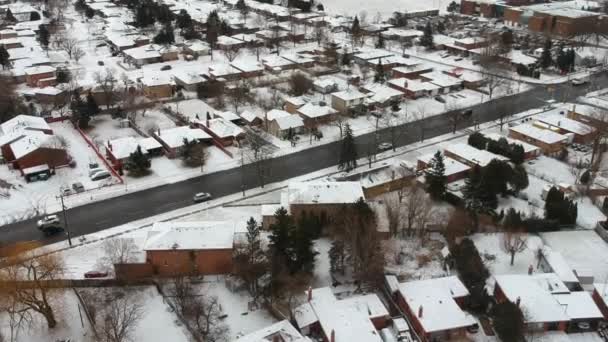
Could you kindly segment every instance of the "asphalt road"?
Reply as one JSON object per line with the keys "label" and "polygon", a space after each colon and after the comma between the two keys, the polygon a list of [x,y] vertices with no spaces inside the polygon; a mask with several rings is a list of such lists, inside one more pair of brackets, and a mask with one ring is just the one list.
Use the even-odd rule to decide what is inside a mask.
{"label": "asphalt road", "polygon": [[[161,186],[70,209],[67,212],[71,236],[75,237],[109,228],[135,220],[181,208],[193,204],[192,197],[194,193],[203,191],[212,193],[215,198],[242,191],[242,183],[247,190],[259,186],[256,170],[251,164],[242,169],[238,168],[208,174],[173,184]],[[540,107],[548,100],[552,98],[562,101],[572,101],[589,91],[589,86],[574,87],[568,84],[553,86],[552,93],[542,86],[537,86],[525,92],[473,106],[473,117],[459,123],[458,130],[473,125],[474,121],[481,123],[496,120],[508,113],[509,115]],[[280,181],[316,171],[337,164],[339,149],[338,141],[274,159],[271,162],[270,170],[265,179],[267,183]],[[395,146],[401,146],[419,141],[424,133],[426,139],[451,132],[453,128],[448,117],[444,114],[405,124],[397,128]],[[52,238],[45,238],[36,228],[35,220],[28,220],[0,227],[0,244],[8,244],[20,241],[43,240],[46,244],[68,238],[64,235],[59,235]],[[356,138],[360,157],[377,141],[391,141],[389,129],[379,131],[379,138],[373,133],[363,135]],[[604,87],[608,86],[608,76],[604,72],[594,78],[592,83],[596,86]]]}

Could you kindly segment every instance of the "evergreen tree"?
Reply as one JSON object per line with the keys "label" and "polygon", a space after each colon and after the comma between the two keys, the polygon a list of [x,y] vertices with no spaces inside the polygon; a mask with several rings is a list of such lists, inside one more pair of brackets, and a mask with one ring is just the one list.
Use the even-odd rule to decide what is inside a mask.
{"label": "evergreen tree", "polygon": [[453,13],[457,11],[458,11],[459,5],[456,1],[453,1],[448,5],[447,10],[449,13]]}
{"label": "evergreen tree", "polygon": [[313,240],[315,232],[319,228],[312,227],[311,223],[315,220],[311,220],[308,216],[303,215],[299,223],[291,233],[290,241],[291,240],[293,255],[293,261],[290,266],[291,273],[304,272],[309,273],[313,271],[316,256],[318,253],[314,251],[314,244]]}
{"label": "evergreen tree", "polygon": [[60,67],[58,69],[57,67],[56,78],[56,82],[60,84],[64,83],[68,83],[71,79],[71,74],[68,68]]}
{"label": "evergreen tree", "polygon": [[5,13],[5,21],[15,23],[13,22],[17,22],[16,18],[15,18],[10,9],[7,9]]}
{"label": "evergreen tree", "polygon": [[558,67],[562,73],[566,73],[569,69],[570,66],[569,63],[568,57],[566,51],[564,51],[564,44],[560,43],[558,50],[556,59],[556,63]]}
{"label": "evergreen tree", "polygon": [[73,123],[78,125],[79,128],[84,129],[88,128],[89,123],[91,118],[86,105],[82,100],[79,94],[76,92],[74,96],[70,105],[70,108],[72,112],[72,119]]}
{"label": "evergreen tree", "polygon": [[481,187],[481,169],[477,164],[470,172],[465,181],[465,185],[463,189],[464,206],[473,222],[474,229],[477,230],[479,223],[479,214],[487,211],[486,204],[489,200],[488,196],[483,194]]}
{"label": "evergreen tree", "polygon": [[552,43],[551,39],[547,38],[545,42],[543,50],[540,59],[540,66],[544,69],[550,67],[553,62],[551,53]]}
{"label": "evergreen tree", "polygon": [[349,171],[357,167],[357,162],[358,156],[357,149],[352,131],[352,130],[349,124],[346,124],[343,138],[342,140],[338,166],[340,170]]}
{"label": "evergreen tree", "polygon": [[362,32],[359,21],[358,16],[355,16],[350,31],[352,40],[354,44],[352,45],[356,45],[359,41],[362,35]]}
{"label": "evergreen tree", "polygon": [[509,208],[504,218],[503,223],[503,227],[508,231],[514,231],[518,229],[522,228],[523,224],[522,217],[521,219],[521,214],[518,212],[513,208]]}
{"label": "evergreen tree", "polygon": [[95,11],[89,6],[87,6],[85,10],[85,15],[88,19],[92,19],[95,15]]}
{"label": "evergreen tree", "polygon": [[177,14],[176,19],[176,26],[181,29],[183,30],[192,26],[192,21],[191,17],[188,12],[184,9],[183,9]]}
{"label": "evergreen tree", "polygon": [[48,47],[50,43],[50,33],[47,28],[46,25],[39,25],[39,27],[38,38],[41,45],[45,50],[49,48]]}
{"label": "evergreen tree", "polygon": [[11,63],[10,60],[10,55],[6,48],[5,49],[4,45],[0,45],[0,65],[2,65],[3,70],[10,68]]}
{"label": "evergreen tree", "polygon": [[591,175],[589,170],[585,170],[581,176],[580,179],[580,183],[584,185],[588,184],[590,180],[591,176]]}
{"label": "evergreen tree", "polygon": [[91,92],[90,91],[87,95],[86,100],[86,110],[88,114],[88,115],[93,116],[99,114],[100,110]]}
{"label": "evergreen tree", "polygon": [[379,35],[378,33],[378,38],[376,42],[375,47],[379,49],[384,49],[385,47],[385,43],[383,35],[380,33]]}
{"label": "evergreen tree", "polygon": [[437,32],[438,32],[442,34],[444,33],[446,28],[445,29],[445,25],[443,21],[439,21],[437,25]]}
{"label": "evergreen tree", "polygon": [[241,11],[247,8],[247,6],[244,0],[238,0],[235,6],[239,11]]}
{"label": "evergreen tree", "polygon": [[246,283],[251,294],[255,300],[260,293],[259,284],[259,280],[263,277],[266,272],[266,260],[264,251],[262,246],[261,227],[252,216],[247,222],[246,231],[246,241],[243,247],[238,250],[235,258],[236,260],[236,272]]}
{"label": "evergreen tree", "polygon": [[433,29],[430,21],[428,21],[423,31],[423,35],[420,38],[420,45],[425,47],[428,49],[430,49],[434,47]]}
{"label": "evergreen tree", "polygon": [[140,146],[137,146],[137,150],[130,154],[125,164],[125,168],[129,171],[129,175],[135,177],[140,177],[148,174],[151,166],[151,163],[148,157],[143,152]]}
{"label": "evergreen tree", "polygon": [[155,44],[169,45],[175,42],[175,40],[173,28],[170,23],[164,26],[154,38],[153,40]]}
{"label": "evergreen tree", "polygon": [[434,156],[429,163],[429,164],[425,173],[425,181],[427,186],[427,190],[430,195],[433,199],[442,199],[446,192],[447,179],[445,175],[445,169],[444,158],[440,151],[437,151]]}
{"label": "evergreen tree", "polygon": [[213,49],[217,41],[218,36],[220,35],[220,31],[221,21],[217,12],[214,10],[209,14],[206,22],[207,30],[206,36],[206,40]]}
{"label": "evergreen tree", "polygon": [[328,252],[330,261],[330,273],[338,273],[345,274],[346,266],[345,247],[343,242],[337,239],[334,239]]}
{"label": "evergreen tree", "polygon": [[384,83],[386,80],[386,75],[382,61],[382,59],[379,59],[379,61],[377,65],[376,66],[376,73],[374,77],[374,82],[379,83]]}
{"label": "evergreen tree", "polygon": [[545,201],[545,218],[549,220],[557,220],[560,224],[567,225],[571,225],[576,223],[577,213],[578,213],[577,204],[572,200],[565,197],[563,192],[554,187],[552,187],[547,194]]}
{"label": "evergreen tree", "polygon": [[575,52],[573,48],[570,48],[567,52],[566,54],[569,68],[568,71],[573,73],[575,64],[576,56]]}
{"label": "evergreen tree", "polygon": [[521,342],[526,340],[524,333],[525,331],[524,315],[518,305],[507,300],[497,304],[492,308],[491,315],[494,329],[502,342]]}
{"label": "evergreen tree", "polygon": [[497,195],[507,195],[507,183],[512,179],[512,169],[508,163],[497,159],[494,159],[482,169],[482,181],[481,185],[484,192],[486,192]]}
{"label": "evergreen tree", "polygon": [[525,169],[522,165],[516,165],[513,170],[510,181],[511,186],[514,192],[517,193],[524,189],[528,187],[529,184],[528,175]]}

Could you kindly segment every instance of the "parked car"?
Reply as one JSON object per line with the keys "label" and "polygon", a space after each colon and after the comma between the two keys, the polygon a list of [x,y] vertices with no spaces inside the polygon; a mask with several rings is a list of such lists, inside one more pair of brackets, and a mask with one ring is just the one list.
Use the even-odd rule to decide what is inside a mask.
{"label": "parked car", "polygon": [[92,181],[96,181],[104,179],[112,177],[111,176],[111,174],[107,171],[101,171],[92,175],[90,178]]}
{"label": "parked car", "polygon": [[208,193],[203,192],[199,193],[196,193],[193,197],[193,201],[197,203],[204,202],[208,201],[212,199],[212,196]]}
{"label": "parked car", "polygon": [[97,173],[105,170],[101,169],[103,168],[95,167],[97,168],[93,168],[89,170],[89,177],[91,177]]}
{"label": "parked car", "polygon": [[37,221],[37,225],[39,229],[40,228],[47,226],[59,225],[62,223],[57,215],[53,214],[54,215],[48,215]]}
{"label": "parked car", "polygon": [[72,184],[72,186],[73,190],[77,193],[80,193],[85,191],[85,189],[84,185],[80,182],[76,182]]}
{"label": "parked car", "polygon": [[384,151],[389,150],[393,148],[393,144],[388,142],[383,142],[385,143],[380,143],[378,146],[378,150],[380,151]]}
{"label": "parked car", "polygon": [[433,98],[437,101],[441,103],[445,103],[447,101],[444,98],[439,95],[437,95]]}
{"label": "parked car", "polygon": [[466,329],[469,333],[474,334],[478,332],[479,330],[479,325],[476,323],[474,323],[474,324],[467,327]]}
{"label": "parked car", "polygon": [[583,85],[589,82],[587,78],[576,78],[571,81],[571,82],[573,86],[576,86]]}
{"label": "parked car", "polygon": [[89,271],[84,274],[84,277],[88,279],[93,278],[103,278],[108,276],[108,274],[107,272],[99,271]]}
{"label": "parked car", "polygon": [[72,190],[67,186],[63,186],[60,188],[60,192],[62,196],[68,196],[72,194]]}
{"label": "parked car", "polygon": [[160,70],[163,71],[170,70],[173,68],[169,65],[165,65],[163,66],[162,66]]}

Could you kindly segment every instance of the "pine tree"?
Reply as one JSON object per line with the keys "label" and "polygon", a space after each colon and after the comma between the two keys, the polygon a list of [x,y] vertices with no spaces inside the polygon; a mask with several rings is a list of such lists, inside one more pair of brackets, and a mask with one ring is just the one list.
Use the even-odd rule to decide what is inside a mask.
{"label": "pine tree", "polygon": [[355,16],[350,31],[353,43],[353,45],[355,45],[359,42],[360,38],[362,35],[362,33],[358,16]]}
{"label": "pine tree", "polygon": [[374,82],[379,83],[384,83],[386,80],[386,75],[382,61],[382,59],[379,59],[379,61],[377,65],[376,66],[376,73],[374,77]]}
{"label": "pine tree", "polygon": [[153,40],[155,44],[169,45],[175,42],[175,38],[173,28],[170,23],[168,23],[162,28],[154,38]]}
{"label": "pine tree", "polygon": [[239,11],[243,11],[242,10],[247,8],[247,7],[244,0],[238,0],[235,6]]}
{"label": "pine tree", "polygon": [[85,15],[88,19],[92,19],[95,15],[95,11],[89,6],[87,6],[85,10]]}
{"label": "pine tree", "polygon": [[561,72],[564,73],[568,71],[569,67],[569,62],[568,57],[566,53],[566,51],[564,51],[564,44],[560,43],[558,50],[556,59],[556,63]]}
{"label": "pine tree", "polygon": [[246,232],[246,241],[243,247],[238,250],[235,258],[236,260],[236,273],[244,280],[247,285],[251,295],[256,299],[260,293],[259,284],[260,278],[266,274],[266,260],[264,251],[262,247],[261,231],[261,227],[253,217],[252,217],[247,221]]}
{"label": "pine tree", "polygon": [[345,259],[346,261],[346,255],[344,246],[344,242],[337,239],[334,239],[328,252],[330,261],[330,273],[336,273],[338,272],[344,275],[346,268]]}
{"label": "pine tree", "polygon": [[292,230],[290,235],[291,245],[291,249],[293,252],[293,261],[290,266],[290,269],[292,274],[300,272],[304,272],[309,273],[313,271],[316,256],[318,253],[314,251],[314,241],[313,243],[314,228],[309,225],[310,221],[308,217],[302,216],[300,221],[296,228]]}
{"label": "pine tree", "polygon": [[15,18],[10,9],[7,9],[5,13],[5,21],[10,22],[17,22],[16,18]]}
{"label": "pine tree", "polygon": [[272,270],[273,276],[277,276],[288,268],[288,266],[292,259],[291,243],[290,238],[293,234],[291,232],[295,229],[292,218],[287,212],[285,208],[281,207],[276,212],[274,216],[275,222],[270,225],[269,247],[271,258]]}
{"label": "pine tree", "polygon": [[513,208],[509,208],[504,218],[503,222],[503,226],[506,230],[511,231],[513,231],[522,228],[523,224],[522,217],[521,219],[521,214]]}
{"label": "pine tree", "polygon": [[356,146],[353,135],[352,130],[349,124],[346,124],[345,129],[344,135],[342,140],[338,166],[340,170],[349,171],[357,167],[357,163],[358,155]]}
{"label": "pine tree", "polygon": [[423,35],[420,38],[420,45],[425,47],[428,49],[430,49],[434,47],[433,29],[430,21],[428,21],[423,31]]}
{"label": "pine tree", "polygon": [[571,225],[576,223],[577,213],[578,213],[577,204],[572,200],[564,196],[563,192],[554,187],[552,187],[547,194],[545,201],[545,218],[551,220],[557,220],[560,224],[567,225]]}
{"label": "pine tree", "polygon": [[217,12],[214,10],[209,14],[206,22],[207,30],[206,36],[206,40],[213,49],[217,41],[218,36],[220,35],[220,31],[221,21]]}
{"label": "pine tree", "polygon": [[45,50],[49,48],[48,47],[50,43],[50,33],[47,28],[46,25],[39,25],[39,30],[38,35],[39,41],[41,45]]}
{"label": "pine tree", "polygon": [[444,158],[440,151],[437,151],[434,156],[429,163],[429,164],[425,173],[425,181],[427,185],[427,190],[430,195],[433,199],[442,199],[446,192],[446,187],[447,179],[445,175],[445,169]]}
{"label": "pine tree", "polygon": [[183,30],[192,26],[192,21],[191,17],[187,11],[183,9],[176,15],[176,26],[181,29]]}
{"label": "pine tree", "polygon": [[135,177],[140,177],[148,174],[151,166],[151,163],[149,159],[143,152],[140,146],[137,146],[137,150],[130,154],[125,164],[125,168],[129,171],[129,175]]}
{"label": "pine tree", "polygon": [[440,32],[438,33],[443,34],[445,31],[445,25],[443,21],[439,21],[437,25],[437,32]]}
{"label": "pine tree", "polygon": [[551,53],[552,43],[551,39],[547,38],[545,42],[543,50],[540,59],[540,66],[544,69],[550,67],[553,62]]}
{"label": "pine tree", "polygon": [[528,187],[529,184],[528,175],[525,169],[522,165],[516,165],[513,169],[512,175],[510,181],[512,187],[514,192],[517,193],[524,189]]}
{"label": "pine tree", "polygon": [[2,65],[3,70],[7,69],[9,68],[11,64],[10,59],[10,55],[6,48],[5,49],[4,45],[0,45],[0,65]]}
{"label": "pine tree", "polygon": [[453,1],[448,5],[447,10],[450,13],[452,13],[457,11],[459,6],[457,2],[456,4],[456,1]]}
{"label": "pine tree", "polygon": [[90,91],[87,95],[86,100],[86,110],[89,115],[92,116],[99,114],[100,110],[91,92]]}

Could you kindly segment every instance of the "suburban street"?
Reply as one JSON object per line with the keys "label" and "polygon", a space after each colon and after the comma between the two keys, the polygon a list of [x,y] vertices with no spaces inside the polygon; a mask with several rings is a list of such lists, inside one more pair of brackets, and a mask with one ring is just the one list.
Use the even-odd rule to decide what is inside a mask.
{"label": "suburban street", "polygon": [[[172,184],[149,189],[70,209],[67,212],[70,230],[73,238],[123,224],[135,220],[192,205],[192,195],[197,192],[209,192],[216,198],[240,192],[244,184],[244,189],[258,188],[258,177],[253,164],[242,168],[237,168],[209,174]],[[540,107],[548,100],[552,98],[558,101],[572,101],[589,91],[589,86],[574,87],[568,83],[554,86],[551,93],[547,87],[537,86],[522,93],[504,97],[472,107],[474,116],[459,124],[457,129],[462,129],[473,125],[474,121],[481,123],[497,120],[502,116],[509,115]],[[271,160],[270,174],[266,176],[266,183],[281,181],[335,165],[337,161],[340,147],[338,141]],[[398,147],[419,141],[423,133],[426,139],[452,132],[452,125],[446,114],[443,114],[408,123],[398,127],[399,134],[395,145]],[[34,219],[0,227],[0,243],[8,244],[20,241],[42,240],[46,243],[68,238],[63,234],[46,240],[36,227]],[[385,129],[380,132],[379,141],[375,137],[375,132],[356,137],[360,157],[365,157],[366,152],[375,142],[390,141],[390,133]],[[593,78],[593,86],[608,87],[608,76],[604,72]]]}

